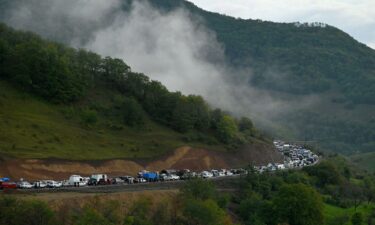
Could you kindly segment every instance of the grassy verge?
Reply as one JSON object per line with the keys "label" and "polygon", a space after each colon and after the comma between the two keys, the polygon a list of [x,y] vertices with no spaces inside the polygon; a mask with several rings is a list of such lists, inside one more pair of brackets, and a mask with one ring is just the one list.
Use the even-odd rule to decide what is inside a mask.
{"label": "grassy verge", "polygon": [[[324,214],[326,219],[326,223],[327,225],[334,224],[351,225],[350,219],[352,215],[356,212],[360,212],[363,216],[365,222],[367,218],[375,209],[375,205],[373,204],[368,204],[364,203],[358,207],[356,211],[355,211],[354,207],[348,208],[342,208],[328,204],[324,204]],[[344,223],[340,223],[340,220],[344,220],[342,221],[348,220],[348,222]]]}

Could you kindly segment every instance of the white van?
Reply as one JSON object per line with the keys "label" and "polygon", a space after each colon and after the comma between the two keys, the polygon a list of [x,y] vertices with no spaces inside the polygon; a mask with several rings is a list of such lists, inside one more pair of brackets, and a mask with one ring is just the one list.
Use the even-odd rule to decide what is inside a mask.
{"label": "white van", "polygon": [[71,186],[80,187],[78,186],[83,186],[87,185],[87,184],[82,176],[78,175],[71,175],[69,179],[68,184]]}

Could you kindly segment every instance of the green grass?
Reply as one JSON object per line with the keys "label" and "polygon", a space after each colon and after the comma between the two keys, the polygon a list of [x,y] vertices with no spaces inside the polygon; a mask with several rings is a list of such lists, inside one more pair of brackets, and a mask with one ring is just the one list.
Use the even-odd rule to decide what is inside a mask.
{"label": "green grass", "polygon": [[[327,225],[329,224],[333,224],[333,221],[337,221],[341,217],[345,217],[349,218],[349,222],[341,225],[351,225],[350,220],[351,216],[356,212],[354,208],[355,207],[347,208],[342,208],[328,204],[324,204],[324,212],[326,223]],[[357,208],[357,212],[361,212],[366,222],[366,218],[375,210],[375,204],[370,204],[364,203]]]}
{"label": "green grass", "polygon": [[[83,126],[77,113],[82,105],[90,105],[86,102],[78,103],[74,106],[54,105],[27,94],[21,92],[11,86],[6,82],[0,80],[0,154],[21,158],[53,158],[79,160],[96,160],[118,158],[150,158],[162,155],[178,147],[186,145],[222,150],[223,146],[209,146],[199,143],[187,143],[183,141],[184,135],[176,132],[166,127],[161,126],[153,122],[146,116],[145,125],[141,128],[133,128],[121,125],[116,118],[100,113],[98,123],[90,127]],[[110,106],[109,96],[116,93],[104,93],[98,92],[93,102],[104,107]],[[122,129],[115,130],[109,127],[108,123],[120,124]],[[71,118],[67,118],[67,111],[73,111]]]}

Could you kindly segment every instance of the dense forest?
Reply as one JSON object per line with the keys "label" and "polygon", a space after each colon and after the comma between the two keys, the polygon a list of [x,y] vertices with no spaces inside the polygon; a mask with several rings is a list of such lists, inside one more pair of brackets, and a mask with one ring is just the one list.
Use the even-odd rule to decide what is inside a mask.
{"label": "dense forest", "polygon": [[198,179],[187,181],[178,192],[172,192],[172,200],[155,194],[151,197],[142,197],[131,203],[116,199],[104,201],[97,197],[80,204],[73,200],[61,202],[54,208],[42,201],[13,196],[0,196],[0,224],[21,225],[25,224],[36,225],[60,224],[65,225],[115,225],[119,224],[132,225],[170,225],[174,224],[189,225],[228,225],[232,224],[259,225],[287,224],[292,225],[375,225],[374,203],[375,197],[375,180],[373,175],[362,172],[351,166],[343,158],[335,156],[328,156],[325,161],[315,166],[299,170],[257,174],[249,167],[248,174],[239,179],[226,180],[229,192],[217,189],[214,183],[206,180]]}
{"label": "dense forest", "polygon": [[197,133],[191,138],[210,144],[221,143],[233,149],[260,137],[251,120],[247,118],[237,119],[218,109],[212,109],[201,96],[190,95],[186,96],[178,92],[171,92],[159,82],[151,80],[145,75],[131,71],[130,67],[120,59],[108,57],[103,58],[96,54],[82,49],[78,50],[59,44],[41,39],[39,36],[31,33],[16,31],[1,23],[0,28],[0,78],[12,83],[16,87],[25,92],[33,93],[34,95],[54,104],[79,105],[84,101],[90,91],[97,89],[117,90],[121,95],[116,98],[113,108],[104,108],[99,105],[91,105],[88,109],[83,111],[81,117],[84,125],[89,126],[97,123],[98,113],[110,117],[116,114],[119,119],[114,122],[113,126],[141,127],[145,121],[145,113],[154,121],[182,133]]}

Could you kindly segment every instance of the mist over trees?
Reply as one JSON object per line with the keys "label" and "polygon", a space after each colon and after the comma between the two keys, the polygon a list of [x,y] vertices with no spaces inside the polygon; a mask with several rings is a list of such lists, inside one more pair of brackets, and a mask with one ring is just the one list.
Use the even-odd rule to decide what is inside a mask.
{"label": "mist over trees", "polygon": [[[299,26],[292,23],[283,24],[257,20],[244,20],[205,11],[186,1],[180,0],[125,1],[113,0],[104,2],[96,0],[91,4],[85,4],[84,0],[71,1],[63,3],[57,0],[42,1],[38,0],[2,0],[0,4],[0,20],[15,27],[36,32],[44,37],[70,45],[84,47],[106,55],[123,59],[138,71],[146,72],[149,76],[162,82],[171,90],[202,95],[211,104],[228,111],[251,117],[258,126],[275,136],[317,141],[320,148],[343,153],[368,152],[374,150],[374,121],[369,112],[374,112],[374,75],[375,55],[373,50],[358,42],[345,33],[334,27]],[[174,49],[167,46],[179,46]],[[279,96],[290,96],[283,99]],[[186,34],[181,38],[180,33]]]}
{"label": "mist over trees", "polygon": [[[185,96],[178,92],[171,92],[159,82],[151,80],[144,74],[133,72],[127,64],[120,59],[108,57],[103,58],[96,54],[82,49],[78,50],[52,42],[43,40],[38,36],[31,33],[16,31],[1,23],[0,28],[0,66],[1,70],[0,77],[9,81],[24,91],[32,93],[50,102],[57,104],[72,104],[85,98],[88,93],[96,88],[103,88],[111,90],[116,90],[122,94],[117,100],[118,108],[122,116],[124,125],[141,127],[144,122],[144,114],[147,113],[153,120],[180,132],[184,133],[192,131],[213,133],[217,140],[234,148],[249,141],[258,135],[250,119],[244,119],[238,120],[220,110],[212,110],[201,96],[191,95]],[[98,120],[97,111],[93,109],[82,111],[82,122],[88,126],[95,124]]]}

